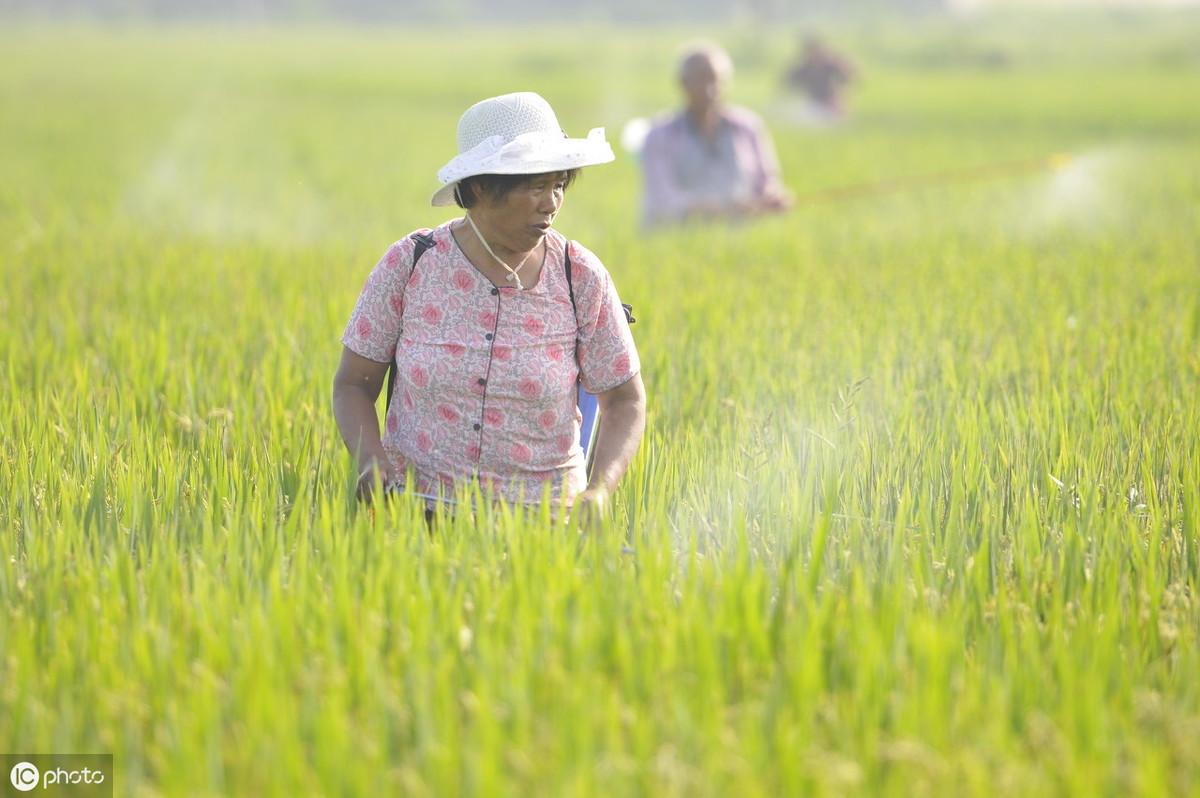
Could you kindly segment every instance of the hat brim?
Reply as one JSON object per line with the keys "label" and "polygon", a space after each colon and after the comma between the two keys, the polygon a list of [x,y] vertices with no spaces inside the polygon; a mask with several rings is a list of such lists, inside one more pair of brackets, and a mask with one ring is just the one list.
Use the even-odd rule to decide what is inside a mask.
{"label": "hat brim", "polygon": [[454,191],[460,181],[469,177],[486,174],[533,175],[574,169],[612,162],[616,158],[604,135],[604,128],[593,128],[585,139],[560,138],[537,134],[526,134],[504,144],[497,136],[487,140],[476,147],[455,157],[438,172],[438,178],[443,184],[431,197],[432,206],[445,206],[454,204]]}

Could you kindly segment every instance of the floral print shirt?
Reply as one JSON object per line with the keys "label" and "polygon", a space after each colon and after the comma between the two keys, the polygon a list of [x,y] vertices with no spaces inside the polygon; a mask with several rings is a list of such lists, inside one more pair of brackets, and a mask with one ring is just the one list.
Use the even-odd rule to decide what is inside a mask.
{"label": "floral print shirt", "polygon": [[[448,222],[430,231],[434,242],[413,267],[414,239],[410,236],[394,243],[371,271],[343,335],[342,344],[359,355],[380,363],[396,360],[397,377],[382,443],[398,473],[412,469],[415,490],[426,495],[448,495],[454,486],[476,478],[493,497],[516,503],[540,502],[548,483],[551,498],[568,503],[587,486],[577,400],[577,382],[596,395],[625,383],[641,370],[637,350],[611,277],[596,255],[552,230],[547,236],[545,261],[537,283],[520,291],[511,285],[496,286],[470,263],[454,239]],[[575,305],[573,310],[565,273],[564,254],[569,245]]]}

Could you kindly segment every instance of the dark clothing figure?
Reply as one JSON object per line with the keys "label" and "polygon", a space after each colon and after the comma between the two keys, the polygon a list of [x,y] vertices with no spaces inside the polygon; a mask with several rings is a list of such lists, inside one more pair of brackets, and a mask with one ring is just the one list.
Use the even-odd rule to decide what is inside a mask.
{"label": "dark clothing figure", "polygon": [[826,47],[819,39],[810,38],[805,43],[803,52],[799,59],[789,70],[786,77],[789,87],[805,94],[813,111],[832,117],[841,117],[844,113],[843,93],[845,88],[854,80],[855,72],[849,61]]}

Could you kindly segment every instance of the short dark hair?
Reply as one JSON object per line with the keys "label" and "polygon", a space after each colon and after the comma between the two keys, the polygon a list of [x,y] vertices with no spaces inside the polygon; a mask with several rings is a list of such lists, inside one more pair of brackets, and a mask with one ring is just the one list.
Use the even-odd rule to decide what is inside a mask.
{"label": "short dark hair", "polygon": [[469,209],[475,205],[480,194],[485,194],[497,201],[502,199],[514,190],[536,179],[549,175],[560,175],[565,184],[564,189],[570,186],[579,176],[580,169],[576,168],[568,170],[535,174],[519,174],[515,175],[499,174],[486,174],[469,177],[460,181],[454,193],[455,202],[460,208]]}

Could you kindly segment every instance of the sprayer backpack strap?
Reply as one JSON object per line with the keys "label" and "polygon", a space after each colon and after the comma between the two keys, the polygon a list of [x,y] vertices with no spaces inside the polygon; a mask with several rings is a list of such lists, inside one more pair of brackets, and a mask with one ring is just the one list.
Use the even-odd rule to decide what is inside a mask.
{"label": "sprayer backpack strap", "polygon": [[[573,310],[576,311],[577,326],[578,324],[577,307],[573,287],[573,278],[571,266],[570,250],[573,242],[567,241],[564,247],[564,256],[565,274],[570,298]],[[622,307],[628,324],[634,324],[636,320],[632,312],[632,306],[626,303],[622,303]]]}
{"label": "sprayer backpack strap", "polygon": [[[411,265],[410,277],[415,270],[419,260],[426,251],[436,245],[432,233],[413,233],[410,237],[414,243]],[[394,353],[388,368],[386,396],[385,417],[390,407],[397,376],[396,359]]]}

